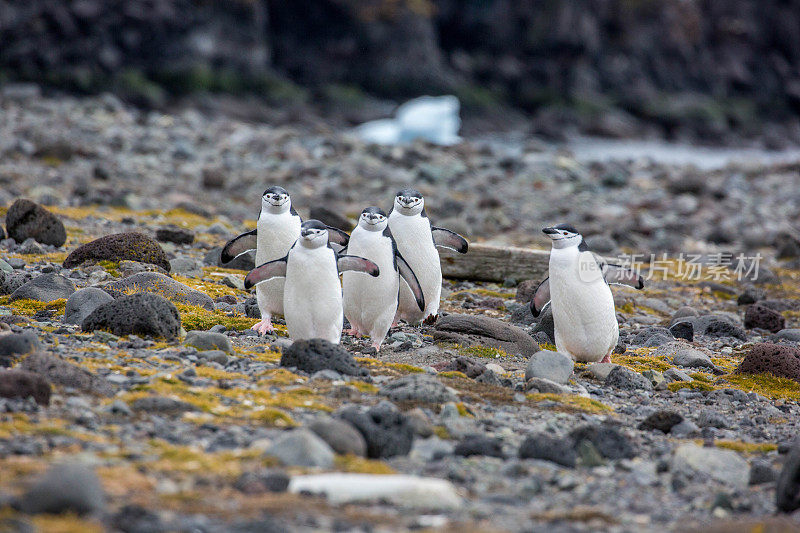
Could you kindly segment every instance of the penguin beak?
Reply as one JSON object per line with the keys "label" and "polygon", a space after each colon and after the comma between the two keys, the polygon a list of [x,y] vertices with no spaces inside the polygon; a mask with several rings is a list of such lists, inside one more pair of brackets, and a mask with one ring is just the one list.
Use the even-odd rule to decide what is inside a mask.
{"label": "penguin beak", "polygon": [[559,234],[559,232],[556,228],[552,227],[546,227],[542,229],[542,232],[548,235],[555,235]]}

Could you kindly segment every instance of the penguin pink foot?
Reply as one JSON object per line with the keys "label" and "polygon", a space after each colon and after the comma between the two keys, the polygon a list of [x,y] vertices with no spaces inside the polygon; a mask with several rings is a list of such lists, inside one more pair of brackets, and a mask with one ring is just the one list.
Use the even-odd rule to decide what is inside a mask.
{"label": "penguin pink foot", "polygon": [[601,363],[611,363],[610,352],[604,356],[602,360],[598,361]]}
{"label": "penguin pink foot", "polygon": [[351,328],[351,329],[344,330],[345,334],[359,338],[362,336],[356,328]]}
{"label": "penguin pink foot", "polygon": [[257,332],[262,336],[268,333],[273,333],[273,327],[271,321],[271,317],[268,317],[253,325],[251,329]]}

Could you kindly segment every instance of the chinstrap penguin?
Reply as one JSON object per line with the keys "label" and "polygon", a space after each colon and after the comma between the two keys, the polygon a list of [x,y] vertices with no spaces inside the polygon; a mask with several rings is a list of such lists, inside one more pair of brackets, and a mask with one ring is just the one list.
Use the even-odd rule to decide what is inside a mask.
{"label": "chinstrap penguin", "polygon": [[321,338],[336,344],[340,342],[343,320],[342,293],[339,277],[339,272],[352,271],[364,272],[376,278],[380,273],[378,266],[366,259],[351,255],[338,255],[329,244],[329,231],[327,226],[317,220],[308,220],[301,225],[300,236],[284,257],[258,266],[245,277],[245,287],[249,288],[259,283],[278,277],[285,277],[283,309],[289,336],[293,340]]}
{"label": "chinstrap penguin", "polygon": [[549,277],[539,285],[530,304],[533,315],[537,317],[549,302],[554,319],[555,343],[558,351],[571,356],[575,361],[590,362],[610,362],[610,356],[618,341],[619,331],[613,297],[608,283],[629,285],[641,290],[644,281],[638,274],[622,266],[609,264],[591,252],[578,231],[570,225],[561,224],[541,230],[553,241],[549,262]]}
{"label": "chinstrap penguin", "polygon": [[387,215],[378,207],[368,207],[362,211],[357,227],[352,231],[347,249],[348,253],[369,259],[380,268],[380,276],[372,278],[353,272],[344,272],[343,277],[343,294],[344,314],[353,328],[348,332],[356,336],[370,335],[372,346],[379,350],[397,312],[400,277],[404,279],[414,296],[416,306],[421,313],[425,307],[424,295],[415,274],[399,252],[388,226]]}
{"label": "chinstrap penguin", "polygon": [[[300,235],[301,219],[295,210],[288,192],[281,186],[272,186],[264,191],[261,200],[261,206],[256,229],[242,234],[229,241],[222,250],[221,260],[224,264],[232,261],[235,257],[252,249],[256,249],[255,264],[258,265],[284,257]],[[262,335],[272,332],[272,315],[284,315],[283,304],[284,278],[276,278],[260,284],[256,287],[256,297],[262,320],[251,328]],[[331,241],[343,247],[347,244],[348,235],[337,229],[328,227]]]}
{"label": "chinstrap penguin", "polygon": [[401,281],[398,310],[396,319],[401,319],[410,324],[418,324],[424,320],[435,320],[438,315],[441,294],[442,276],[440,258],[435,246],[447,247],[461,253],[468,253],[468,243],[463,237],[449,230],[432,226],[425,212],[423,196],[416,189],[402,189],[395,197],[392,210],[389,215],[388,226],[395,240],[398,249],[416,275],[423,292],[426,307],[421,312],[407,283]]}

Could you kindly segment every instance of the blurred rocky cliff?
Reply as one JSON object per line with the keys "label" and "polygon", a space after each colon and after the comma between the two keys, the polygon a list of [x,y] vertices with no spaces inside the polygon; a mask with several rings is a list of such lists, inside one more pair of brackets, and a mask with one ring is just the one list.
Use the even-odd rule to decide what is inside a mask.
{"label": "blurred rocky cliff", "polygon": [[668,136],[680,137],[685,131],[702,138],[715,138],[732,129],[745,132],[760,128],[762,119],[783,123],[773,134],[775,141],[800,135],[796,116],[800,115],[800,0],[422,0],[0,0],[0,80],[30,80],[79,91],[110,90],[149,102],[192,91],[253,92],[275,100],[301,98],[306,90],[345,100],[365,94],[398,99],[428,93],[455,93],[468,110],[506,104],[531,113],[543,134],[550,123],[571,124],[589,132],[625,137],[647,125]]}

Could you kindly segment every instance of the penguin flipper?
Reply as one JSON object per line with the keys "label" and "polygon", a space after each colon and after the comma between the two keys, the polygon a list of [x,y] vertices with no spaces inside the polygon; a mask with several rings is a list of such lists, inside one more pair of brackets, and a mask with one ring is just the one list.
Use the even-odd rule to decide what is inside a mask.
{"label": "penguin flipper", "polygon": [[414,272],[399,252],[396,255],[396,262],[399,274],[407,283],[415,299],[420,311],[424,311],[425,307],[425,301],[422,289]]}
{"label": "penguin flipper", "polygon": [[246,289],[248,289],[259,283],[273,278],[286,276],[286,272],[288,255],[286,257],[272,261],[264,263],[250,271],[245,278],[244,283]]}
{"label": "penguin flipper", "polygon": [[530,308],[534,317],[538,317],[544,309],[550,302],[551,298],[550,291],[549,277],[540,283],[535,292],[533,297],[530,302]]}
{"label": "penguin flipper", "polygon": [[621,265],[610,264],[606,263],[602,267],[604,278],[608,284],[624,285],[632,287],[638,290],[643,289],[644,285],[643,277],[633,270]]}
{"label": "penguin flipper", "polygon": [[344,231],[331,226],[327,226],[329,242],[332,245],[338,245],[339,249],[333,248],[338,254],[347,247],[349,240],[350,236]]}
{"label": "penguin flipper", "polygon": [[353,255],[342,255],[337,257],[337,265],[339,272],[352,271],[364,272],[373,277],[379,276],[380,270],[378,266],[373,262],[365,258]]}
{"label": "penguin flipper", "polygon": [[464,254],[468,251],[468,241],[460,235],[456,233],[446,229],[432,226],[431,230],[432,232],[434,243],[437,246],[447,248],[457,252]]}
{"label": "penguin flipper", "polygon": [[255,228],[254,230],[243,233],[232,239],[226,243],[222,250],[220,259],[222,263],[227,263],[231,261],[237,256],[247,251],[257,248],[257,231]]}

